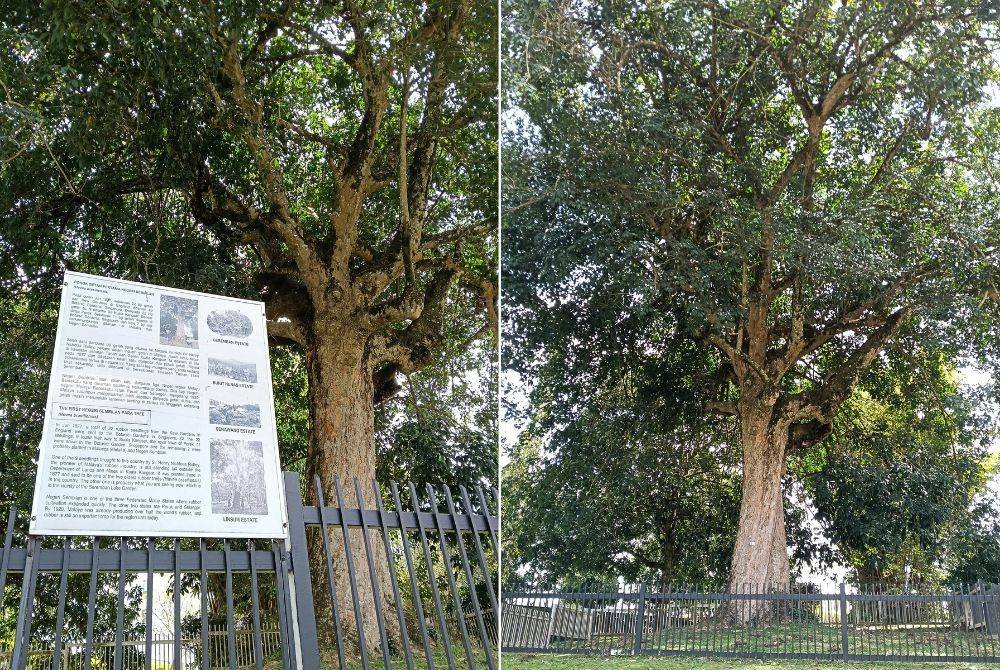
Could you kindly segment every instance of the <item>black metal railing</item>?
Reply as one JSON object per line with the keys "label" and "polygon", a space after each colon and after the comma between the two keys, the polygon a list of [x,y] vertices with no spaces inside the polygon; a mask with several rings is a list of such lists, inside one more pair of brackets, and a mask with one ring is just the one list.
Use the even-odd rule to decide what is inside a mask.
{"label": "black metal railing", "polygon": [[[89,670],[114,667],[115,646],[113,642],[96,642],[92,644],[92,665],[88,668],[83,665],[84,641],[66,641],[62,646],[62,656],[59,667],[65,670]],[[142,670],[145,666],[145,635],[127,635],[123,642],[123,657],[122,670]],[[225,670],[229,664],[228,657],[227,630],[213,627],[209,634],[209,650],[213,670]],[[152,664],[154,668],[170,666],[174,657],[176,638],[159,634],[152,637]],[[27,670],[47,670],[52,667],[55,650],[51,643],[37,642],[27,650]],[[241,629],[235,632],[237,654],[236,667],[249,667],[255,664],[253,631]],[[203,643],[199,636],[191,634],[179,639],[182,650],[182,666],[186,668],[200,668],[200,657],[198,651]],[[280,652],[280,631],[264,629],[261,634],[262,650],[265,658],[278,656]],[[0,642],[0,667],[10,669],[13,651],[10,646]]]}
{"label": "black metal railing", "polygon": [[[126,670],[169,666],[176,670],[249,667],[263,670],[265,661],[279,661],[283,670],[319,670],[323,656],[342,668],[401,667],[496,668],[497,622],[496,554],[498,522],[490,507],[498,504],[498,492],[460,488],[457,499],[449,488],[426,487],[423,499],[410,484],[407,505],[394,482],[389,487],[391,505],[384,504],[381,487],[372,483],[371,505],[347,504],[342,482],[336,481],[337,507],[326,506],[316,481],[317,506],[303,505],[298,474],[284,473],[289,540],[185,538],[40,537],[27,535],[19,523],[27,520],[13,508],[7,513],[0,564],[0,621],[15,621],[9,653],[0,654],[0,670],[68,670],[78,667],[100,670]],[[162,649],[163,615],[154,623],[154,575],[172,575],[172,601],[169,608],[171,650]],[[332,610],[315,610],[308,535],[321,541],[325,588],[330,589]],[[341,566],[345,567],[351,587],[350,614],[338,610],[335,590]],[[372,611],[378,623],[378,640],[366,640],[363,622]],[[328,647],[321,647],[317,629],[331,624],[337,635]],[[372,587],[367,593],[356,588],[361,569],[368,573]],[[359,482],[353,481],[354,501],[365,501]],[[387,617],[394,621],[398,635],[388,635]],[[278,644],[266,637],[277,630]],[[223,621],[221,638],[213,626]],[[103,621],[97,625],[99,602]]]}
{"label": "black metal railing", "polygon": [[[498,491],[492,490],[490,501],[480,486],[472,493],[460,486],[458,500],[448,487],[425,486],[423,499],[413,484],[407,485],[408,510],[397,483],[390,483],[391,508],[384,508],[380,493],[374,491],[375,509],[362,511],[344,507],[345,494],[341,481],[333,481],[339,507],[326,507],[319,479],[312,483],[318,507],[303,507],[303,529],[319,535],[326,572],[324,581],[330,606],[329,618],[336,639],[337,661],[341,668],[352,667],[345,651],[352,647],[344,638],[357,639],[358,657],[352,661],[365,670],[376,665],[389,668],[393,662],[410,670],[416,667],[481,668],[496,670],[498,591],[496,561],[498,542],[498,518],[490,513],[490,502],[498,505]],[[369,581],[378,640],[368,639],[359,594],[362,575]],[[341,611],[333,565],[336,555],[347,568],[351,610]],[[381,593],[385,580],[380,578],[380,560],[388,567],[389,594]],[[355,556],[352,532],[362,529],[361,556]],[[294,523],[291,529],[293,545],[305,546],[305,532],[297,538]],[[364,493],[356,479],[352,489],[356,500],[363,499]],[[400,632],[398,648],[393,648],[390,631],[393,627]],[[308,594],[313,590],[304,585],[297,593]],[[313,610],[312,604],[302,604],[302,610]],[[382,656],[374,662],[374,649]],[[311,630],[304,637],[315,635]]]}
{"label": "black metal railing", "polygon": [[912,591],[878,585],[852,587],[842,584],[834,593],[794,587],[780,592],[747,584],[733,589],[708,589],[671,585],[617,587],[612,589],[583,585],[572,588],[503,591],[502,652],[567,653],[646,656],[689,655],[752,658],[799,658],[855,660],[1000,662],[1000,586],[979,585]]}

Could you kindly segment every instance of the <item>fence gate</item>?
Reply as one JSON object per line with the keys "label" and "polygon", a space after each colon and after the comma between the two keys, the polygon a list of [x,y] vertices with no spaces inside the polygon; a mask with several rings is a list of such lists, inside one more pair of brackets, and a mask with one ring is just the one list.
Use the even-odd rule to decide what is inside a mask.
{"label": "fence gate", "polygon": [[[319,670],[321,661],[338,668],[496,668],[497,622],[497,517],[490,510],[499,504],[496,490],[458,490],[389,486],[388,496],[373,482],[375,509],[344,506],[344,483],[336,480],[337,506],[326,506],[318,480],[312,483],[318,505],[304,506],[298,474],[285,472],[284,479],[289,528],[289,540],[212,540],[193,538],[44,538],[20,533],[18,510],[8,511],[0,556],[0,625],[15,632],[11,641],[0,640],[0,670],[219,670],[280,665],[284,670]],[[316,611],[308,545],[310,538],[321,552],[330,611]],[[154,574],[172,574],[172,602],[157,612],[154,596]],[[334,564],[346,565],[352,612],[340,612]],[[369,640],[358,622],[374,610],[379,640]],[[318,628],[333,628],[333,640],[321,650]],[[358,587],[362,574],[373,584],[369,598]],[[356,500],[364,500],[359,481],[350,482]],[[381,589],[384,573],[388,573],[389,593]],[[351,548],[360,534],[361,556]],[[171,635],[155,634],[157,624]],[[143,608],[136,610],[143,590]]]}

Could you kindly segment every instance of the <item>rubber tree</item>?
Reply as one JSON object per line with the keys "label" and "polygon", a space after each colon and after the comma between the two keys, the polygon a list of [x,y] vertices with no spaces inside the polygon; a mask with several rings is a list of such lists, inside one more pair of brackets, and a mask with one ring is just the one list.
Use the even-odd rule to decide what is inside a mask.
{"label": "rubber tree", "polygon": [[[995,179],[989,164],[996,159],[995,112],[987,96],[991,26],[977,3],[902,2],[867,4],[816,1],[720,3],[693,1],[622,4],[528,3],[512,16],[508,46],[510,114],[505,191],[504,286],[516,297],[510,332],[534,332],[542,349],[545,335],[533,329],[526,315],[544,313],[566,293],[600,289],[587,279],[627,257],[647,285],[622,298],[623,312],[682,305],[678,328],[716,354],[723,373],[705,410],[730,418],[739,432],[742,455],[742,501],[729,578],[731,587],[783,588],[790,580],[781,488],[789,452],[814,444],[828,435],[837,413],[864,372],[899,335],[949,341],[982,358],[996,303],[995,272],[998,232]],[[760,613],[751,606],[738,616],[749,619]]]}
{"label": "rubber tree", "polygon": [[[135,245],[119,227],[100,237],[89,232],[138,215],[138,204],[153,202],[192,222],[220,258],[242,268],[249,294],[265,301],[270,341],[300,347],[308,367],[310,428],[307,475],[320,477],[327,501],[336,501],[334,478],[343,479],[347,504],[355,504],[352,479],[357,477],[369,497],[376,466],[373,421],[375,406],[398,394],[400,378],[491,333],[495,319],[495,49],[495,11],[488,3],[461,1],[393,3],[288,1],[264,2],[170,2],[141,7],[123,2],[66,6],[20,3],[1,20],[6,44],[1,71],[6,99],[4,161],[10,206],[4,220],[104,244]],[[358,571],[367,640],[378,643],[370,579]],[[334,556],[341,598],[350,599],[343,555]],[[363,556],[360,533],[353,553]],[[324,570],[316,570],[322,597]]]}

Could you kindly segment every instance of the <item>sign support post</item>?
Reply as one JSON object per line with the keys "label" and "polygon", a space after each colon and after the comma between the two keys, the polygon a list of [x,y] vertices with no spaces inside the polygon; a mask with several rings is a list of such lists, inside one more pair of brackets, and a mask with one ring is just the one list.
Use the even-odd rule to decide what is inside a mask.
{"label": "sign support post", "polygon": [[288,544],[291,561],[290,599],[292,608],[291,619],[299,670],[320,670],[319,649],[307,541],[298,473],[284,472],[285,497],[288,514]]}

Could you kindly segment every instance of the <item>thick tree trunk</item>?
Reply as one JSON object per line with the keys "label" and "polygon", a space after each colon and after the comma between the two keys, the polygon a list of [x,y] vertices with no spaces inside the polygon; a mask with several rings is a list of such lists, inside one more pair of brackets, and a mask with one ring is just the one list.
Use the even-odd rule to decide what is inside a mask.
{"label": "thick tree trunk", "polygon": [[770,580],[771,587],[779,590],[790,586],[791,579],[788,552],[788,543],[783,504],[774,524],[774,533],[772,539],[771,553]]}
{"label": "thick tree trunk", "polygon": [[[345,507],[359,506],[354,487],[354,477],[360,481],[363,499],[360,506],[374,506],[372,483],[375,479],[374,410],[373,384],[364,338],[347,328],[329,328],[315,331],[313,342],[305,354],[308,370],[310,421],[309,490],[313,490],[314,476],[321,478],[326,506],[337,506],[335,478],[339,476]],[[350,533],[353,564],[361,610],[360,628],[370,651],[379,649],[381,636],[377,624],[374,594],[362,531],[354,528]],[[359,636],[342,530],[339,526],[331,529],[329,537],[342,630],[351,646],[357,646]],[[317,616],[322,642],[331,650],[335,641],[326,563],[320,534],[316,533],[309,539]],[[376,570],[376,584],[382,596],[383,619],[391,645],[398,651],[400,631],[396,622],[384,544],[379,533],[369,532],[369,541]]]}
{"label": "thick tree trunk", "polygon": [[[743,450],[743,476],[741,509],[730,573],[730,591],[760,591],[770,589],[787,589],[789,578],[786,532],[783,509],[782,480],[785,470],[785,459],[788,431],[773,425],[774,404],[753,400],[740,402],[741,435]],[[758,619],[768,610],[760,601],[745,601],[732,609],[731,616],[742,623]]]}

